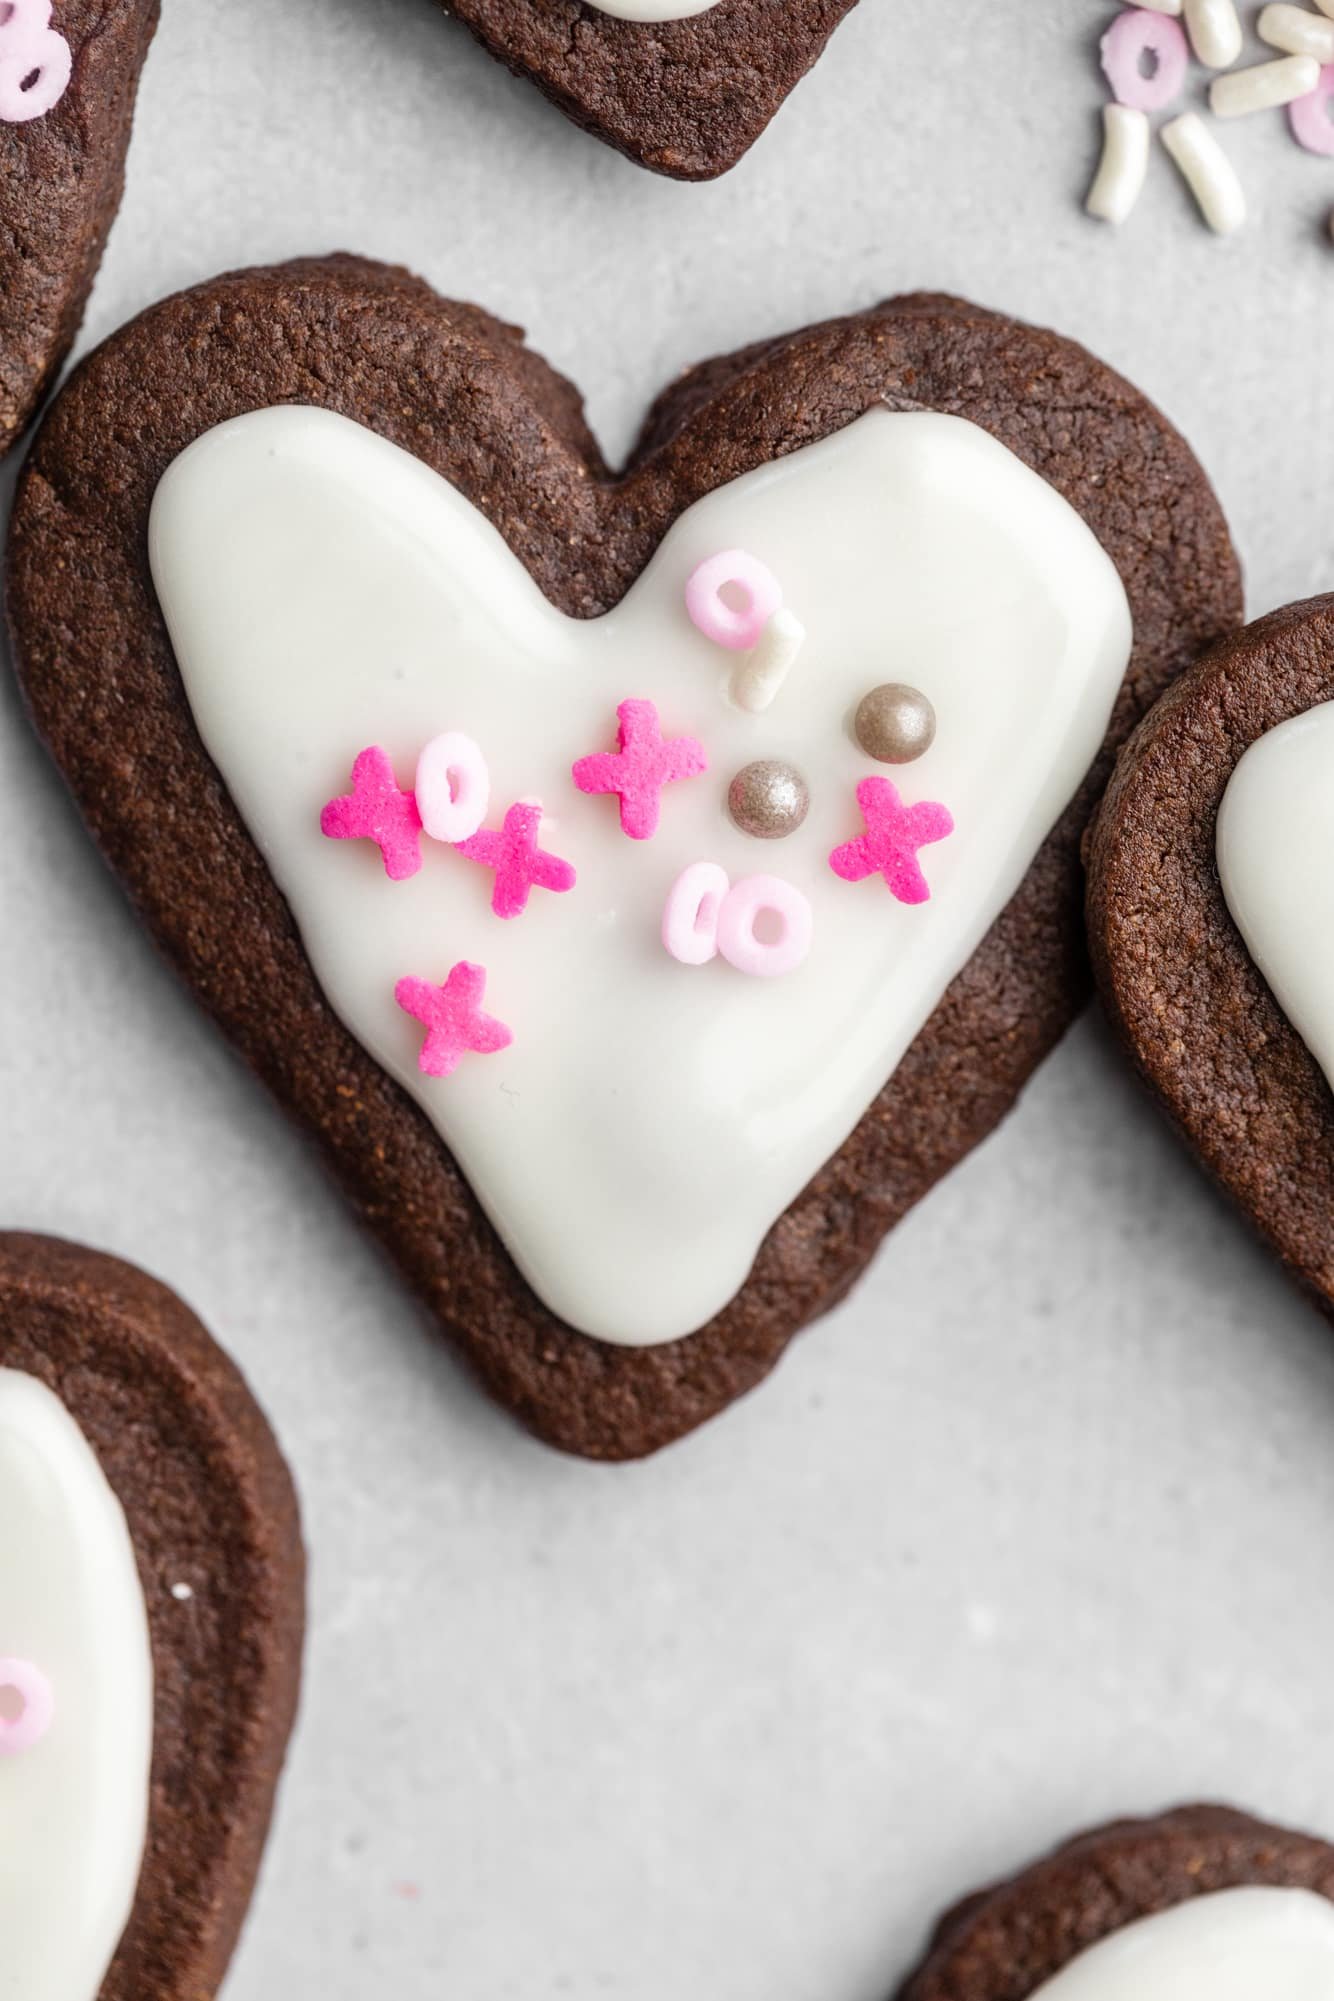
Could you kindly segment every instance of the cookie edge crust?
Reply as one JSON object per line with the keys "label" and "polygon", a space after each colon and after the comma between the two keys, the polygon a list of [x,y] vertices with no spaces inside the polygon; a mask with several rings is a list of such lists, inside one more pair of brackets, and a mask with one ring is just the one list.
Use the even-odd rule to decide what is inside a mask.
{"label": "cookie edge crust", "polygon": [[[149,1835],[131,1919],[101,1989],[100,2001],[138,2001],[148,1991],[174,2001],[212,1995],[222,1980],[249,1910],[299,1698],[305,1618],[305,1556],[295,1487],[275,1436],[239,1371],[187,1305],[163,1283],[122,1259],[61,1239],[19,1231],[0,1231],[0,1363],[36,1376],[62,1398],[98,1457],[126,1513],[148,1605],[155,1671],[155,1739]],[[227,1791],[205,1841],[208,1868],[183,1907],[156,1850],[165,1797],[179,1814],[181,1794],[198,1806],[193,1750],[178,1703],[180,1686],[209,1662],[190,1659],[190,1643],[175,1638],[189,1611],[166,1598],[152,1567],[154,1529],[130,1484],[141,1466],[146,1419],[122,1456],[107,1449],[124,1415],[104,1393],[114,1372],[118,1405],[143,1412],[161,1401],[181,1412],[197,1455],[190,1482],[211,1501],[231,1506],[224,1568],[230,1583],[242,1573],[254,1591],[236,1659],[215,1666],[229,1672]]]}
{"label": "cookie edge crust", "polygon": [[[96,197],[81,217],[72,258],[61,260],[59,304],[54,324],[40,333],[24,385],[6,411],[0,410],[0,460],[4,459],[24,434],[58,378],[79,331],[112,228],[122,204],[128,156],[141,76],[159,23],[160,0],[126,0],[125,47],[123,55],[118,45],[110,57],[124,72],[118,92],[97,104],[97,144],[89,147],[82,166],[95,179]],[[0,335],[22,341],[28,336],[5,321]],[[25,319],[31,302],[22,294],[17,303]],[[0,212],[4,211],[3,177],[0,173]],[[58,118],[64,104],[47,116]],[[21,136],[31,128],[13,128]]]}
{"label": "cookie edge crust", "polygon": [[533,0],[442,0],[447,13],[456,18],[495,61],[537,90],[580,130],[652,172],[687,183],[714,180],[729,172],[754,145],[822,55],[831,37],[858,0],[786,0],[782,15],[759,0],[724,0],[706,13],[670,22],[638,22],[614,17],[590,5],[534,6]]}
{"label": "cookie edge crust", "polygon": [[1266,1823],[1230,1806],[1194,1803],[1149,1818],[1116,1821],[1078,1835],[1019,1873],[963,1899],[939,1919],[924,1957],[893,1994],[892,2001],[1026,2001],[1084,1950],[1129,1924],[1207,1893],[1251,1885],[1307,1889],[1334,1901],[1334,1848],[1316,1837]]}
{"label": "cookie edge crust", "polygon": [[1126,743],[1085,841],[1090,952],[1102,1005],[1139,1075],[1195,1158],[1323,1311],[1334,1315],[1334,1216],[1327,1198],[1334,1147],[1334,1098],[1318,1065],[1286,1017],[1244,944],[1224,900],[1215,854],[1217,812],[1228,783],[1245,750],[1279,724],[1334,696],[1334,593],[1279,608],[1217,643],[1164,696]]}

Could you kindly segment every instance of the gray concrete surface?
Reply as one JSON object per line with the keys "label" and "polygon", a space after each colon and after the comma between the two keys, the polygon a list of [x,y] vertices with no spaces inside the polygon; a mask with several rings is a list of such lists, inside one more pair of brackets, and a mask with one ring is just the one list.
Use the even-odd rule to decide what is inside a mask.
{"label": "gray concrete surface", "polygon": [[[1334,1636],[1334,1340],[1209,1190],[1127,1076],[1096,1016],[1075,1030],[1006,1126],[896,1234],[851,1302],[795,1349],[769,1386],[694,1440],[640,1469],[601,1471],[546,1454],[480,1402],[350,1222],[308,1155],[154,959],[28,734],[7,676],[0,690],[1,1219],[78,1235],[147,1263],[189,1297],[244,1364],[282,1433],[302,1486],[315,1563],[307,1698],[264,1877],[227,2001],[565,2001],[881,2001],[941,1903],[1082,1822],[1205,1792],[1334,1829],[1326,1689]],[[422,0],[165,0],[121,214],[86,329],[85,347],[168,289],[243,263],[342,246],[410,262],[445,290],[510,316],[587,389],[593,420],[614,455],[663,380],[695,358],[909,287],[950,287],[1082,337],[1157,397],[1193,440],[1232,514],[1256,613],[1334,581],[1334,250],[1320,232],[1334,197],[1334,163],[1299,154],[1273,115],[1228,132],[1255,210],[1244,236],[1211,240],[1161,155],[1140,211],[1119,238],[1081,217],[1102,94],[1091,50],[1112,9],[1089,0],[866,0],[745,164],[708,188],[660,183],[583,137]]]}

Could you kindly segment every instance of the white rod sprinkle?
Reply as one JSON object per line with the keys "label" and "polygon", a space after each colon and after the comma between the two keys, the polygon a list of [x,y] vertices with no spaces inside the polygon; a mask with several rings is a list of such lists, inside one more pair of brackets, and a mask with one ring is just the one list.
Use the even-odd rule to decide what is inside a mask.
{"label": "white rod sprinkle", "polygon": [[757,645],[740,659],[733,673],[730,692],[734,702],[749,713],[761,713],[770,706],[800,653],[806,636],[805,628],[789,609],[781,607],[768,619]]}
{"label": "white rod sprinkle", "polygon": [[1293,4],[1280,4],[1265,5],[1258,22],[1259,37],[1271,46],[1294,55],[1312,57],[1322,64],[1334,64],[1334,21]]}
{"label": "white rod sprinkle", "polygon": [[1104,144],[1100,164],[1086,202],[1087,213],[1116,226],[1125,222],[1132,211],[1144,186],[1149,160],[1151,129],[1146,113],[1109,102],[1104,109]]}
{"label": "white rod sprinkle", "polygon": [[1311,56],[1288,55],[1216,77],[1210,87],[1210,107],[1216,117],[1226,119],[1247,115],[1285,105],[1312,93],[1320,82],[1320,64]]}
{"label": "white rod sprinkle", "polygon": [[1188,33],[1197,58],[1208,68],[1227,69],[1239,58],[1243,47],[1243,30],[1234,0],[1184,0],[1184,12]]}
{"label": "white rod sprinkle", "polygon": [[1198,114],[1188,113],[1163,126],[1161,133],[1163,143],[1191,190],[1209,227],[1222,236],[1234,232],[1246,219],[1246,204],[1241,184],[1226,154]]}

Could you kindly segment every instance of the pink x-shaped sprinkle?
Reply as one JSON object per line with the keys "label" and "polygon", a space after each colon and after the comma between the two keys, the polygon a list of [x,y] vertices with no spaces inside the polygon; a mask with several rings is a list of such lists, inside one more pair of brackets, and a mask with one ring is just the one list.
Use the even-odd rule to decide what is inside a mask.
{"label": "pink x-shaped sprinkle", "polygon": [[398,981],[394,990],[398,1006],[426,1027],[427,1033],[419,1058],[420,1071],[429,1076],[444,1077],[453,1073],[465,1052],[494,1053],[508,1047],[514,1041],[510,1028],[480,1008],[486,985],[486,972],[482,966],[465,961],[455,964],[442,987],[411,976]]}
{"label": "pink x-shaped sprinkle", "polygon": [[924,801],[905,808],[892,780],[874,775],[858,784],[856,798],[866,821],[866,833],[832,851],[829,859],[831,868],[841,878],[852,883],[879,873],[897,899],[910,905],[928,901],[931,892],[916,858],[917,848],[946,838],[954,829],[953,817],[943,805]]}
{"label": "pink x-shaped sprinkle", "polygon": [[421,820],[413,792],[400,789],[388,753],[380,747],[369,747],[358,756],[352,770],[353,793],[330,800],[321,811],[321,833],[332,839],[369,838],[379,845],[388,877],[396,881],[412,877],[423,866],[420,847]]}
{"label": "pink x-shaped sprinkle", "polygon": [[496,870],[492,901],[493,913],[502,918],[513,918],[524,912],[533,886],[564,893],[573,887],[577,876],[571,864],[541,849],[536,843],[542,820],[541,806],[521,801],[508,808],[501,831],[483,830],[457,845],[458,854]]}
{"label": "pink x-shaped sprinkle", "polygon": [[618,706],[618,751],[596,753],[577,760],[571,771],[577,788],[585,794],[618,793],[622,831],[632,839],[643,840],[653,836],[659,823],[661,790],[667,783],[705,773],[709,765],[702,745],[693,736],[663,739],[656,706],[648,700],[627,699]]}

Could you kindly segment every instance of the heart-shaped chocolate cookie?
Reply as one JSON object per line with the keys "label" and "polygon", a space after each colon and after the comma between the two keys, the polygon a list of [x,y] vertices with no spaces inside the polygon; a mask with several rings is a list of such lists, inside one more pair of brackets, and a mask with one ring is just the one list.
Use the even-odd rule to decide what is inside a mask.
{"label": "heart-shaped chocolate cookie", "polygon": [[0,455],[11,446],[33,414],[73,342],[120,198],[139,74],[157,23],[159,0],[54,0],[0,0]]}
{"label": "heart-shaped chocolate cookie", "polygon": [[1328,863],[1334,769],[1334,596],[1275,611],[1212,649],[1154,710],[1125,748],[1089,838],[1089,922],[1095,965],[1108,1011],[1145,1077],[1199,1158],[1327,1311],[1334,1311],[1334,1126],[1328,945],[1334,918]]}
{"label": "heart-shaped chocolate cookie", "polygon": [[1174,673],[1238,616],[1236,564],[1209,485],[1177,434],[1137,393],[1072,344],[947,300],[903,300],[701,367],[659,401],[627,473],[607,475],[570,387],[478,309],[446,304],[405,274],[346,258],[240,274],[169,301],[117,336],[82,368],[43,426],[15,506],[8,607],[26,698],[98,837],[168,955],[263,1078],[312,1132],[357,1207],[501,1401],[553,1444],[607,1459],[655,1450],[756,1383],[800,1326],[843,1295],[891,1224],[994,1125],[1084,1000],[1078,837],[1113,746]]}
{"label": "heart-shaped chocolate cookie", "polygon": [[1334,1985],[1334,1848],[1314,1837],[1268,1825],[1231,1808],[1199,1804],[1147,1820],[1119,1822],[1082,1835],[1012,1880],[972,1896],[944,1917],[924,1961],[900,1989],[895,2001],[1253,2001],[1311,2001]]}
{"label": "heart-shaped chocolate cookie", "polygon": [[26,2001],[94,1994],[105,2001],[204,2001],[220,1984],[249,1903],[295,1707],[300,1672],[304,1562],[291,1479],[266,1423],[236,1371],[177,1297],[143,1274],[105,1256],[50,1239],[0,1234],[0,1827],[0,1917],[6,1983]]}
{"label": "heart-shaped chocolate cookie", "polygon": [[688,180],[712,179],[730,169],[763,132],[856,0],[600,0],[447,0],[448,9],[512,72],[528,78],[572,120],[638,162],[665,175]]}

